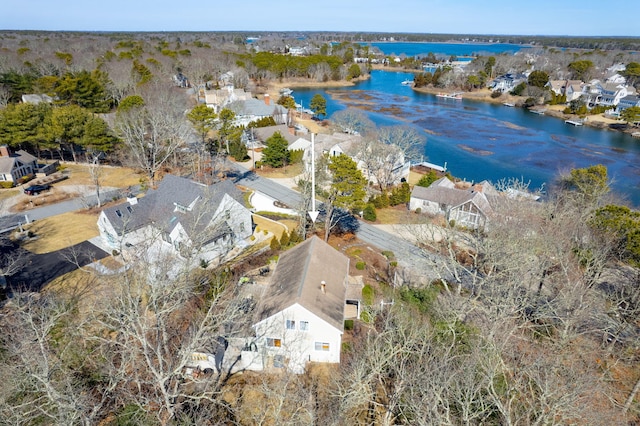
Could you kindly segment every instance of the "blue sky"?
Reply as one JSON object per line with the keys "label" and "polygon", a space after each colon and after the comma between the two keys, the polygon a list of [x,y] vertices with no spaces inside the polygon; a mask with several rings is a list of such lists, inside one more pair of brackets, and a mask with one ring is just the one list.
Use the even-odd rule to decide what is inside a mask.
{"label": "blue sky", "polygon": [[4,7],[0,16],[0,29],[9,30],[131,31],[341,31],[538,35],[613,36],[640,36],[640,0],[613,0],[609,1],[583,0],[409,0],[324,0],[309,2],[290,0],[246,0],[242,1],[216,0],[99,0],[95,2],[84,0],[23,0],[10,7]]}

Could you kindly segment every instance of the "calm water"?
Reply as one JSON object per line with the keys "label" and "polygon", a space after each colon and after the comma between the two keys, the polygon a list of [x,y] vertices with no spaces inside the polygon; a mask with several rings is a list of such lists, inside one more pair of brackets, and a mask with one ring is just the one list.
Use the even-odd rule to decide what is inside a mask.
{"label": "calm water", "polygon": [[426,131],[427,143],[424,149],[425,160],[441,165],[445,164],[454,176],[474,181],[489,180],[494,182],[506,178],[518,178],[530,182],[533,189],[552,181],[560,173],[574,168],[600,164],[606,165],[613,182],[614,190],[627,198],[636,206],[640,206],[640,140],[615,132],[567,125],[560,119],[533,114],[523,109],[464,100],[451,100],[438,98],[433,95],[416,93],[410,87],[401,85],[402,80],[413,79],[412,73],[373,71],[370,79],[348,88],[323,90],[313,89],[308,90],[296,89],[292,95],[307,108],[313,94],[320,93],[327,99],[328,116],[349,106],[367,109],[371,119],[378,125],[410,124]]}
{"label": "calm water", "polygon": [[526,47],[514,44],[498,43],[493,44],[473,43],[426,43],[418,42],[414,43],[392,42],[375,42],[368,44],[380,49],[386,55],[399,55],[404,54],[408,56],[425,56],[430,53],[447,56],[467,56],[508,53],[514,53]]}

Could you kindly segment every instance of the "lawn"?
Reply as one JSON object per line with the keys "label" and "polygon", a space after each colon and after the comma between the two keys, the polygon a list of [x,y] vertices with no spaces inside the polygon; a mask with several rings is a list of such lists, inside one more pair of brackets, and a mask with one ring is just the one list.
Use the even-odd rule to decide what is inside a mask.
{"label": "lawn", "polygon": [[35,237],[23,243],[22,247],[29,251],[38,254],[48,253],[71,246],[99,235],[97,224],[98,212],[70,212],[36,221],[24,228]]}
{"label": "lawn", "polygon": [[257,174],[264,177],[269,178],[291,178],[295,177],[299,175],[303,172],[303,165],[301,163],[297,163],[279,168],[273,168],[266,166],[256,169]]}
{"label": "lawn", "polygon": [[373,223],[380,224],[399,224],[422,223],[424,222],[424,216],[421,216],[413,212],[408,211],[405,205],[404,204],[396,206],[380,209],[376,209],[376,221]]}
{"label": "lawn", "polygon": [[[131,168],[122,167],[100,166],[100,182],[101,186],[123,188],[140,184],[140,179],[145,177],[143,174]],[[89,166],[84,164],[65,164],[64,169],[69,172],[69,178],[56,185],[93,185],[93,181],[89,172]]]}
{"label": "lawn", "polygon": [[286,220],[274,221],[263,217],[258,215],[253,215],[253,219],[259,231],[263,231],[265,230],[272,233],[279,239],[281,238],[286,227],[289,233],[298,225],[298,222],[294,220]]}

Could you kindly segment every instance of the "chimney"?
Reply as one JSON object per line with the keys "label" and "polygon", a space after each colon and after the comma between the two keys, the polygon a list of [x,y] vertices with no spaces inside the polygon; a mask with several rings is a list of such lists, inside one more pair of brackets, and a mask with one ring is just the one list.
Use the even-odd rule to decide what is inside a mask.
{"label": "chimney", "polygon": [[323,281],[321,281],[321,287],[320,287],[323,294],[326,294],[326,283],[323,279]]}
{"label": "chimney", "polygon": [[270,98],[269,94],[265,94],[264,97],[264,101],[266,105],[270,105]]}
{"label": "chimney", "polygon": [[9,145],[4,145],[0,146],[0,156],[3,157],[9,157],[11,156],[11,152],[9,147],[7,146]]}

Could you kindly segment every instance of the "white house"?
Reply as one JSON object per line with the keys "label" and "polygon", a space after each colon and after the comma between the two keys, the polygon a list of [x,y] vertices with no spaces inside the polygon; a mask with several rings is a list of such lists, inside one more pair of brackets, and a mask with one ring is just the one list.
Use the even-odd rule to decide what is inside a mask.
{"label": "white house", "polygon": [[444,214],[446,221],[454,221],[458,225],[474,229],[481,229],[485,227],[488,217],[492,211],[487,195],[498,192],[486,181],[465,189],[459,188],[446,176],[432,183],[429,187],[415,186],[412,191],[409,208],[414,211],[420,208],[422,213],[435,214]]}
{"label": "white house", "polygon": [[243,89],[237,89],[232,85],[228,85],[218,89],[205,91],[205,104],[219,114],[219,112],[233,102],[240,101],[244,101],[252,98],[251,92],[247,92]]}
{"label": "white house", "polygon": [[257,307],[257,315],[254,327],[258,344],[258,351],[263,354],[265,368],[286,368],[297,373],[302,373],[309,362],[339,363],[344,322],[344,313],[346,293],[348,282],[349,258],[332,247],[316,236],[314,236],[282,254],[273,273],[272,279]]}
{"label": "white house", "polygon": [[104,209],[99,215],[98,226],[102,239],[107,246],[118,251],[132,249],[137,252],[160,253],[179,259],[200,262],[220,261],[234,249],[244,248],[249,244],[244,240],[253,234],[251,213],[244,205],[242,194],[231,181],[224,181],[208,186],[184,178],[166,175],[156,190],[149,190],[143,198],[130,197],[126,203]]}
{"label": "white house", "polygon": [[21,177],[33,175],[38,171],[37,159],[26,151],[20,150],[14,153],[10,149],[7,145],[2,145],[0,148],[0,181],[5,181],[17,183]]}
{"label": "white house", "polygon": [[276,124],[288,124],[288,109],[280,105],[271,103],[269,96],[265,95],[264,100],[252,98],[244,100],[239,100],[229,103],[227,107],[235,112],[236,116],[235,120],[235,124],[239,126],[246,126],[253,121],[272,116]]}

